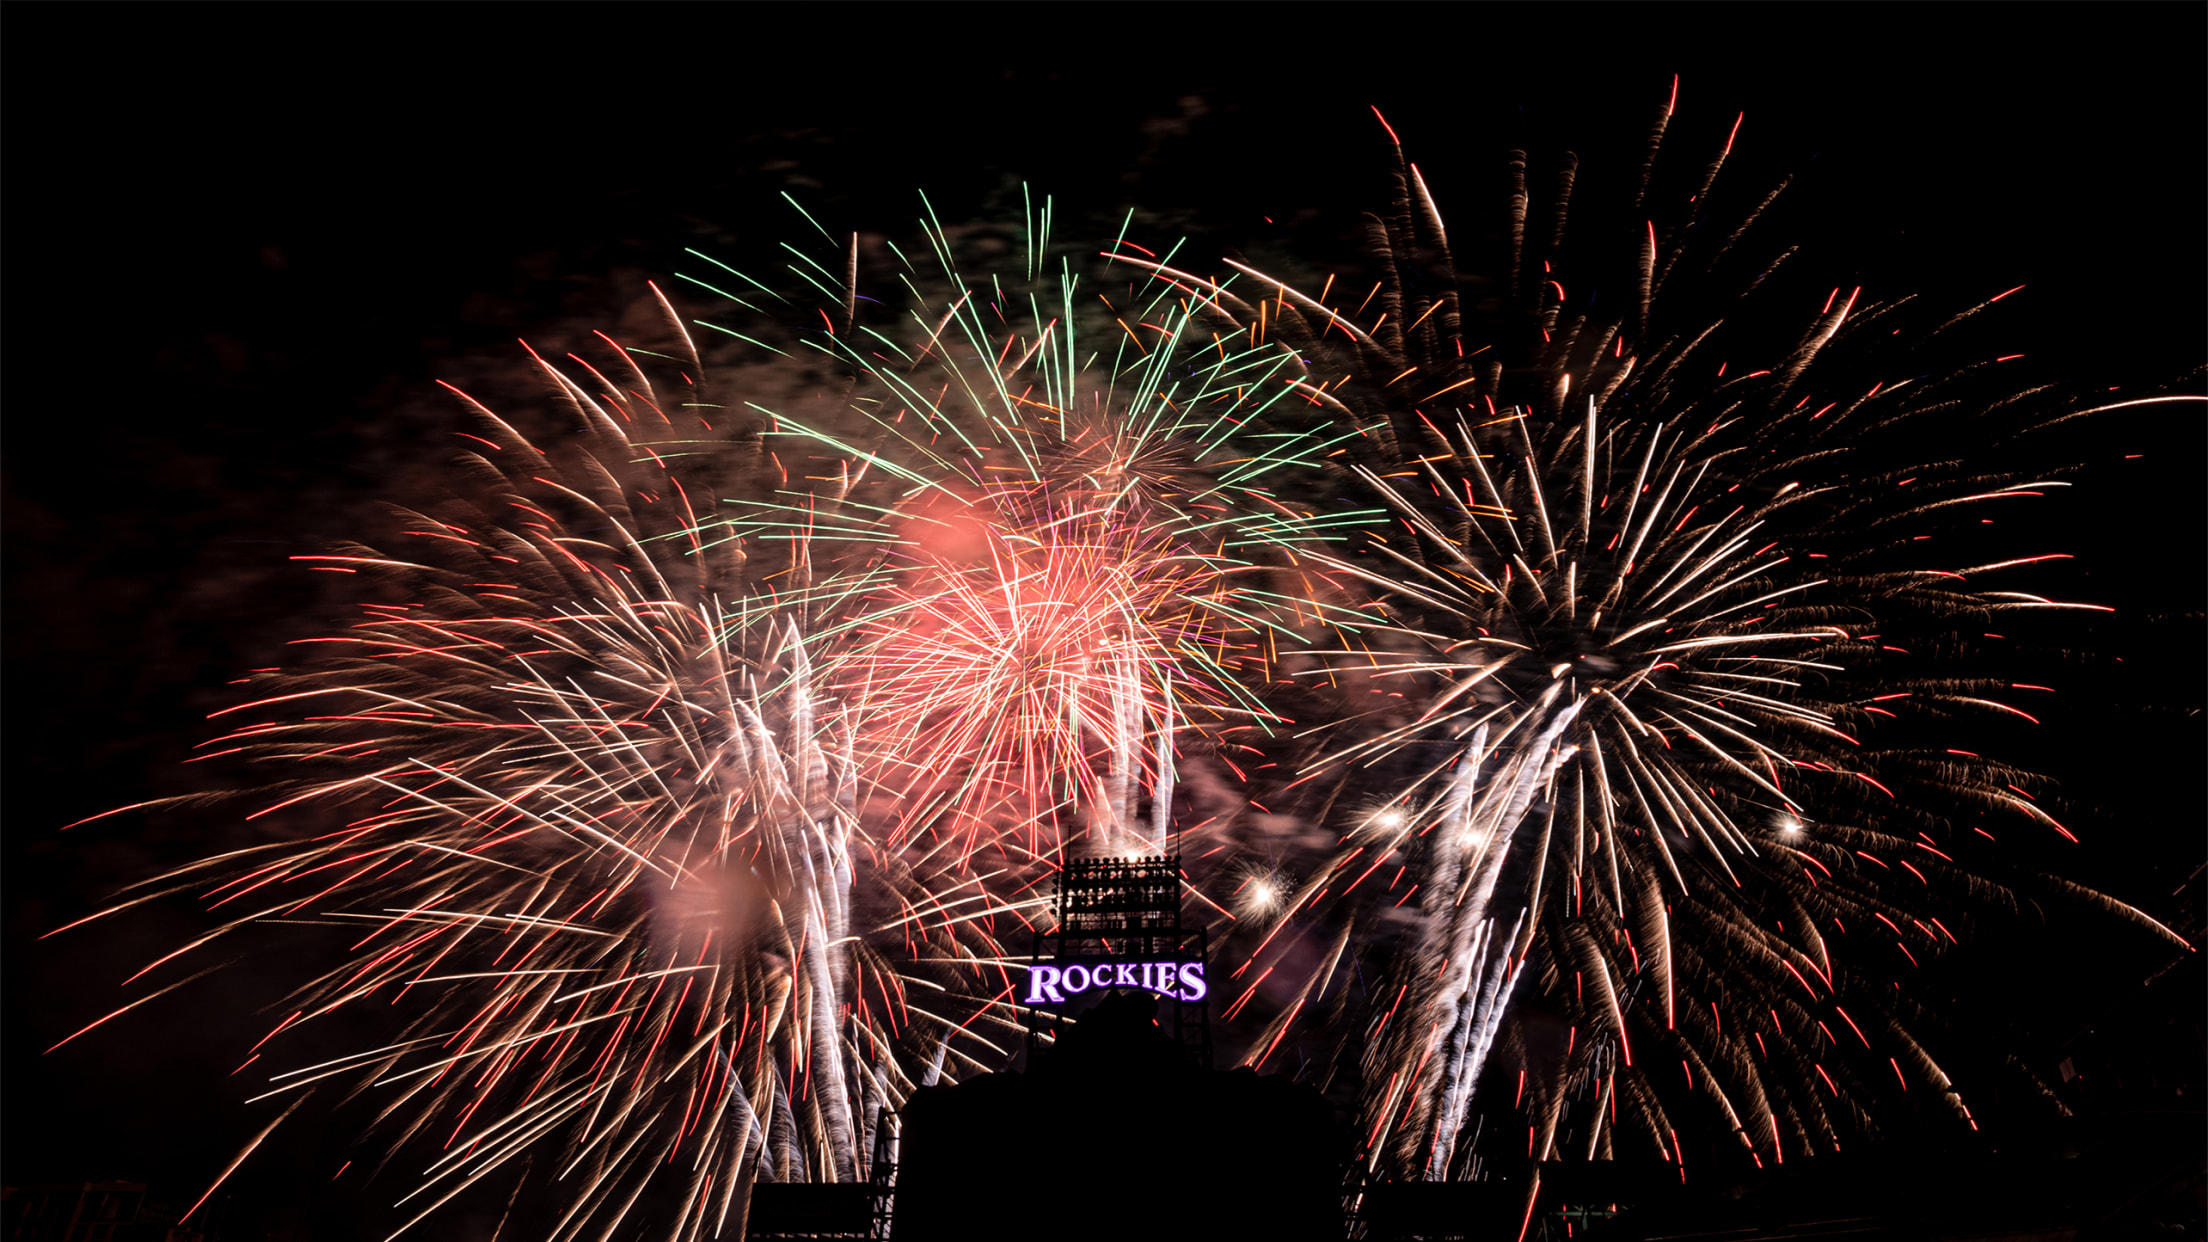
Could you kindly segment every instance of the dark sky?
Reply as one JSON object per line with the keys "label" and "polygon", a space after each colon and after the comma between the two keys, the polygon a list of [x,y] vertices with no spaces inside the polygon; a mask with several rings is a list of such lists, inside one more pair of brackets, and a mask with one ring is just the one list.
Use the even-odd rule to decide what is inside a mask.
{"label": "dark sky", "polygon": [[[1516,144],[1622,161],[1680,73],[1676,139],[1709,146],[1745,111],[1737,160],[1746,179],[1794,172],[1805,260],[1884,292],[1913,289],[1959,308],[2023,283],[1998,328],[2044,379],[2136,390],[2185,375],[2203,356],[2203,8],[2171,6],[1568,6],[929,7],[925,25],[856,8],[14,7],[9,11],[9,347],[6,491],[5,1177],[121,1175],[203,1185],[252,1124],[227,1073],[259,1030],[253,981],[214,981],[43,1060],[37,1051],[113,1006],[119,965],[183,934],[185,914],[38,944],[113,888],[194,850],[202,824],[130,820],[56,837],[59,825],[116,804],[195,788],[184,759],[229,682],[328,615],[329,602],[284,560],[352,531],[370,505],[424,485],[459,414],[431,382],[509,367],[516,337],[619,314],[636,274],[665,275],[688,245],[746,258],[804,227],[775,197],[790,189],[832,228],[908,235],[922,187],[950,220],[998,203],[1023,176],[1079,223],[1139,206],[1213,246],[1263,244],[1265,216],[1325,231],[1380,195],[1377,103],[1457,224],[1496,217],[1501,153]],[[2100,424],[2076,454],[2094,463],[2045,524],[2081,562],[2058,591],[2120,607],[2084,645],[2126,659],[2071,670],[2088,692],[2054,716],[2038,757],[2088,809],[2075,876],[2162,911],[2202,858],[2202,429],[2194,414]]]}

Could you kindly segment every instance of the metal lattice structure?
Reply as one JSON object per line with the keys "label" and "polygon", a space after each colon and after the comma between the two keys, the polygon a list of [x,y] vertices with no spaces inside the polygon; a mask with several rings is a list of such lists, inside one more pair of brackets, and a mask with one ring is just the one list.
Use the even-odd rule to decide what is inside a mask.
{"label": "metal lattice structure", "polygon": [[745,1235],[746,1242],[863,1242],[890,1238],[897,1168],[899,1117],[893,1112],[884,1114],[877,1129],[865,1183],[759,1183],[752,1188]]}

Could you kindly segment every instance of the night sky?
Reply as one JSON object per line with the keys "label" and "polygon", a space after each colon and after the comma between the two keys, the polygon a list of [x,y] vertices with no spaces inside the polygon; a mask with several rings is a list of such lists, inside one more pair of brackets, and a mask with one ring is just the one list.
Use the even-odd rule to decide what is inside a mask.
{"label": "night sky", "polygon": [[[522,394],[517,343],[617,323],[646,276],[664,279],[691,245],[743,263],[807,228],[777,197],[787,189],[831,229],[909,237],[924,188],[946,221],[1017,207],[1020,179],[1057,198],[1061,233],[1111,230],[1130,206],[1208,255],[1346,235],[1385,192],[1383,109],[1459,234],[1478,237],[1500,223],[1503,152],[1520,145],[1622,168],[1680,74],[1673,142],[1703,152],[1746,111],[1730,177],[1755,185],[1795,173],[1785,228],[1829,281],[1961,308],[2024,284],[1979,331],[2031,379],[2145,394],[2203,363],[2203,11],[2198,5],[1967,6],[1918,22],[1919,6],[1675,9],[1308,6],[930,9],[932,24],[883,24],[876,9],[627,8],[435,8],[15,6],[11,9],[5,858],[5,1179],[152,1179],[193,1197],[264,1118],[229,1073],[264,1029],[285,961],[218,973],[52,1055],[39,1051],[118,1003],[116,981],[197,925],[183,906],[37,941],[125,884],[231,839],[220,815],[127,816],[57,835],[61,825],[119,804],[208,787],[185,759],[238,677],[344,614],[339,591],[286,561],[371,526],[376,505],[434,489],[463,413],[433,380]],[[2101,418],[2067,444],[2079,485],[2031,517],[2033,548],[2079,555],[2032,590],[2116,606],[2044,672],[2064,689],[2013,753],[2062,780],[2083,845],[2049,858],[2067,874],[2199,933],[2203,847],[2203,418]],[[2084,1037],[2085,1013],[2128,1013],[2153,962],[2137,942],[2063,936],[1987,962],[1987,1026],[2046,1071]],[[344,1237],[357,1181],[326,1190],[332,1137],[311,1120],[235,1185],[318,1237]],[[2198,1060],[2199,970],[2181,988],[2195,1043],[2169,1039],[2169,988],[2139,1022],[2161,1032],[2101,1055]]]}

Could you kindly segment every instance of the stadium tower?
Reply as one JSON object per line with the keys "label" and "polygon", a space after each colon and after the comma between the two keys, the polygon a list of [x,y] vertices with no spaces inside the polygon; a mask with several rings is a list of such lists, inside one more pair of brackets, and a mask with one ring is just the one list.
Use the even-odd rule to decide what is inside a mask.
{"label": "stadium tower", "polygon": [[1088,974],[1078,1000],[1069,993],[1064,1003],[1027,1004],[1028,1060],[1032,1066],[1046,1039],[1054,1043],[1073,1016],[1112,990],[1133,987],[1160,995],[1160,1023],[1197,1069],[1209,1069],[1211,1062],[1208,992],[1189,981],[1189,966],[1201,980],[1208,945],[1206,929],[1181,925],[1181,864],[1178,855],[1069,859],[1060,874],[1050,924],[1033,937],[1029,969],[1078,967]]}

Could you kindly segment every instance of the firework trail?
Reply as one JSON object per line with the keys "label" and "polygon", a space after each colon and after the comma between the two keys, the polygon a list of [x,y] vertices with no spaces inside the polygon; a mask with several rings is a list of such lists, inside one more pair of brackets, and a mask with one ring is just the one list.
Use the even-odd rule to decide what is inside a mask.
{"label": "firework trail", "polygon": [[551,1237],[616,1227],[639,1203],[674,1238],[739,1229],[753,1180],[863,1180],[877,1123],[915,1084],[944,1068],[1000,1063],[997,946],[957,908],[968,881],[921,875],[860,833],[851,710],[824,689],[807,644],[850,586],[811,583],[804,547],[709,539],[692,489],[745,486],[772,462],[742,437],[716,439],[688,389],[655,390],[638,351],[620,350],[616,381],[577,357],[579,379],[541,368],[582,432],[557,456],[542,451],[486,408],[463,467],[476,500],[405,516],[413,560],[359,545],[300,560],[365,580],[365,618],[344,634],[308,641],[324,654],[301,672],[256,675],[254,699],[218,714],[237,725],[206,747],[268,771],[249,819],[276,816],[278,840],[192,865],[116,909],[171,891],[193,891],[229,921],[142,972],[261,925],[309,923],[347,929],[345,963],[301,989],[251,1062],[320,1021],[376,1002],[415,1016],[395,1039],[344,1057],[273,1073],[264,1097],[380,1092],[394,1160],[427,1150],[401,1232],[470,1186],[499,1175],[553,1175],[569,1193]]}
{"label": "firework trail", "polygon": [[[552,1177],[570,1188],[551,1236],[567,1239],[644,1218],[678,1238],[739,1229],[752,1182],[864,1180],[877,1131],[915,1085],[1005,1063],[1012,983],[999,932],[1026,932],[1046,899],[1036,886],[1068,852],[1156,852],[1168,846],[1181,755],[1274,720],[1260,699],[1277,633],[1303,643],[1326,611],[1295,589],[1294,551],[1360,518],[1297,509],[1267,487],[1334,448],[1325,425],[1256,434],[1268,406],[1293,396],[1281,352],[1195,335],[1206,309],[1187,286],[1141,273],[1080,309],[1070,262],[1047,274],[1047,204],[1023,278],[964,282],[940,225],[928,230],[938,269],[902,264],[914,331],[861,319],[856,238],[841,282],[807,256],[789,270],[828,298],[833,315],[750,282],[768,320],[705,356],[665,300],[674,355],[608,345],[612,358],[537,365],[573,433],[551,454],[474,401],[464,500],[405,518],[406,559],[356,545],[299,560],[362,580],[374,601],[351,632],[308,642],[321,657],[297,674],[264,669],[209,751],[272,772],[253,792],[279,839],[186,867],[103,913],[172,893],[195,893],[229,920],[140,974],[273,922],[353,927],[342,965],[302,988],[248,1065],[318,1023],[378,1000],[413,1016],[394,1039],[340,1058],[276,1072],[263,1096],[375,1095],[396,1163],[420,1165],[400,1233],[486,1179]],[[810,352],[834,362],[844,388],[824,412],[740,386],[754,358]],[[1077,328],[1108,330],[1110,369],[1076,358]]]}
{"label": "firework trail", "polygon": [[[1837,292],[1776,347],[1678,291],[1762,284],[1747,223],[1650,223],[1630,265],[1633,303],[1603,318],[1569,298],[1562,226],[1575,168],[1540,217],[1518,160],[1503,321],[1470,326],[1442,223],[1413,167],[1373,237],[1383,276],[1358,304],[1248,270],[1208,280],[1120,236],[1092,279],[1050,244],[1049,205],[1025,223],[1022,267],[970,280],[931,212],[922,260],[896,251],[881,283],[855,236],[762,282],[721,265],[691,282],[751,317],[671,326],[669,356],[629,349],[542,372],[579,435],[552,455],[484,408],[467,501],[410,520],[407,560],[359,546],[308,559],[379,596],[303,673],[262,675],[216,751],[273,773],[254,793],[279,839],[189,867],[111,909],[189,891],[230,921],[141,972],[153,980],[216,939],[277,922],[351,927],[344,964],[310,985],[254,1052],[376,997],[413,1016],[400,1035],[354,1055],[276,1073],[268,1095],[378,1092],[393,1154],[420,1167],[406,1225],[488,1178],[560,1178],[559,1239],[643,1219],[681,1239],[738,1228],[753,1180],[861,1180],[886,1116],[920,1083],[1003,1065],[1014,964],[1000,943],[1033,930],[1044,880],[1069,855],[1174,852],[1198,859],[1188,890],[1245,956],[1223,1017],[1255,1026],[1248,1062],[1308,1043],[1326,1075],[1356,1082],[1368,1169],[1398,1178],[1478,1177],[1485,1122],[1512,1111],[1527,1123],[1527,1156],[1649,1154],[1684,1163],[1678,1130],[1717,1127],[1757,1162],[1832,1149],[1891,1088],[1930,1089],[1971,1125],[1894,970],[1957,940],[1942,914],[2016,901],[1967,843],[2012,821],[2066,834],[2017,770],[1925,736],[1983,713],[2023,715],[1973,640],[1996,616],[2084,607],[1998,587],[2039,555],[1936,560],[1923,528],[2060,483],[2014,470],[2035,430],[2086,411],[2004,388],[1983,366],[1889,379],[1871,331],[1908,324],[1912,308]],[[832,398],[778,403],[740,385],[760,359],[826,366]],[[1932,420],[1982,433],[1983,456],[1911,465],[1910,434]],[[1260,798],[1345,830],[1286,840],[1243,812]],[[1565,1015],[1560,1041],[1510,1021],[1530,995]],[[1209,806],[1191,776],[1217,767],[1241,793]],[[1509,1111],[1486,1069],[1505,1055],[1523,1071]],[[2043,890],[2159,925],[2101,896],[2041,878]],[[1653,141],[1632,202],[1663,191]],[[1694,172],[1702,205],[1723,155]]]}
{"label": "firework trail", "polygon": [[[1295,765],[1324,814],[1345,792],[1368,807],[1327,850],[1277,865],[1304,878],[1258,926],[1232,1017],[1277,967],[1288,982],[1246,1060],[1261,1065],[1302,1022],[1359,1086],[1367,1167],[1391,1177],[1478,1177],[1472,1101],[1513,999],[1531,990],[1564,1014],[1561,1047],[1520,1035],[1517,1111],[1527,1126],[1525,1156],[1684,1158],[1678,1129],[1713,1124],[1758,1164],[1836,1148],[1894,1088],[1935,1091],[1963,1125],[1977,1123],[1917,1034],[1936,1024],[1895,983],[1957,938],[1940,916],[2017,902],[1969,841],[2008,821],[2071,836],[2026,789],[2036,778],[1968,750],[1946,730],[1985,716],[2028,717],[1975,638],[2015,614],[2090,608],[2000,586],[2046,554],[1947,560],[1918,545],[1961,515],[2064,485],[2011,464],[2034,458],[2033,432],[2090,411],[2007,389],[1982,361],[1941,376],[1911,375],[1877,345],[1909,322],[1901,307],[1838,289],[1777,344],[1735,324],[1737,296],[1704,311],[1662,294],[1726,266],[1761,211],[1721,229],[1703,206],[1725,160],[1718,153],[1683,197],[1699,211],[1667,229],[1650,222],[1627,276],[1634,300],[1605,318],[1568,299],[1563,223],[1578,168],[1567,159],[1543,239],[1520,155],[1514,156],[1507,307],[1486,340],[1468,330],[1445,229],[1414,166],[1401,166],[1392,211],[1371,222],[1381,278],[1362,304],[1309,295],[1253,270],[1262,301],[1212,288],[1241,324],[1307,356],[1304,390],[1368,431],[1345,471],[1389,512],[1358,554],[1325,561],[1364,582],[1393,634],[1368,632],[1324,672],[1345,687],[1334,744]],[[2026,877],[2035,890],[2096,906],[2185,944],[2141,912],[2050,877]],[[1981,446],[1969,461],[1918,461],[1915,435],[1930,424]],[[1360,1006],[1345,958],[1388,980]],[[1839,952],[1876,939],[1890,957],[1850,962]],[[1761,346],[1768,363],[1743,367],[1720,351]],[[1659,141],[1640,172],[1635,211],[1650,187]],[[1919,345],[1983,306],[1918,331]]]}
{"label": "firework trail", "polygon": [[[1366,515],[1311,510],[1281,480],[1312,472],[1354,432],[1323,419],[1288,429],[1271,408],[1300,394],[1278,377],[1294,362],[1280,351],[1202,331],[1220,317],[1207,295],[1149,273],[1087,288],[1064,255],[1052,266],[1047,203],[1027,224],[1025,271],[973,282],[959,272],[951,238],[931,216],[925,225],[933,263],[898,258],[897,277],[914,301],[906,343],[850,320],[792,345],[828,356],[848,377],[848,405],[862,417],[857,434],[775,414],[777,442],[834,454],[842,537],[880,549],[863,572],[867,595],[835,651],[835,687],[858,708],[870,787],[889,811],[884,844],[942,851],[961,866],[1033,872],[1064,853],[1159,853],[1171,839],[1178,750],[1216,748],[1226,734],[1276,722],[1263,697],[1281,634],[1292,638],[1354,615],[1313,602],[1295,557]],[[755,534],[798,524],[800,513],[764,502],[728,529]]]}

